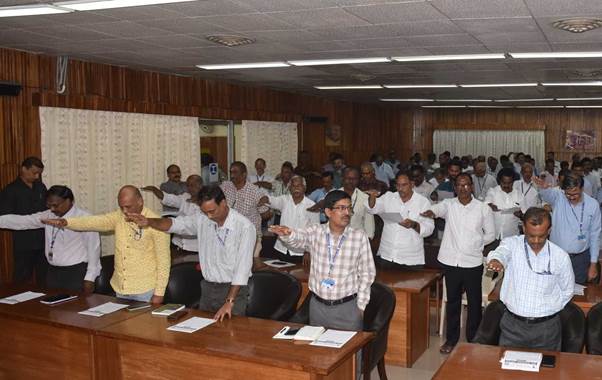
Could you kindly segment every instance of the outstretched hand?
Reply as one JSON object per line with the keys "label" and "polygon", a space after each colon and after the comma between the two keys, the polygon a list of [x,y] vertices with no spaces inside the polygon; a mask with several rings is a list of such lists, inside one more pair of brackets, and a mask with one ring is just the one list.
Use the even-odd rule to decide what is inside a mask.
{"label": "outstretched hand", "polygon": [[435,214],[432,210],[428,210],[420,214],[421,216],[426,217],[433,219],[437,216]]}
{"label": "outstretched hand", "polygon": [[43,219],[40,221],[44,224],[60,228],[63,228],[67,226],[67,222],[66,220],[62,218],[57,218],[59,219]]}
{"label": "outstretched hand", "polygon": [[138,227],[142,228],[146,227],[150,224],[149,223],[148,219],[144,216],[140,214],[132,213],[126,213],[125,216],[126,221],[135,223]]}
{"label": "outstretched hand", "polygon": [[272,225],[267,229],[271,232],[279,236],[287,236],[291,234],[293,232],[292,231],[289,227],[276,225]]}

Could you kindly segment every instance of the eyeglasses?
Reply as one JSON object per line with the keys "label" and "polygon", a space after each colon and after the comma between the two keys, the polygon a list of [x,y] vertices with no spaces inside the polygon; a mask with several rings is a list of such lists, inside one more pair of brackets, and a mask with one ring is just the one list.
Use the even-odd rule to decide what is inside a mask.
{"label": "eyeglasses", "polygon": [[341,212],[348,211],[351,215],[353,212],[353,206],[349,205],[351,206],[334,206],[330,209],[335,210]]}

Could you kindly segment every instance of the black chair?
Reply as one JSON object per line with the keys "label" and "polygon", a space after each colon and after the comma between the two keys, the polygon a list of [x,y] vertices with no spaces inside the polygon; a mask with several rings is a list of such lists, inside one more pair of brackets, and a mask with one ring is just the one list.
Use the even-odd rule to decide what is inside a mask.
{"label": "black chair", "polygon": [[581,308],[576,305],[572,302],[569,302],[560,313],[560,317],[562,326],[562,337],[561,350],[562,352],[581,353],[583,349],[585,339],[586,327],[586,320],[585,315]]}
{"label": "black chair", "polygon": [[489,345],[498,345],[501,332],[500,323],[502,317],[506,309],[504,304],[498,300],[492,302],[485,308],[482,319],[473,341],[475,343]]}
{"label": "black chair", "polygon": [[288,273],[266,270],[253,272],[253,274],[249,280],[249,299],[246,311],[246,316],[267,319],[284,321],[289,319],[294,313],[301,294],[301,285],[297,279]]}
{"label": "black chair", "polygon": [[100,258],[101,266],[102,266],[100,274],[95,280],[95,293],[100,294],[111,296],[115,296],[116,295],[110,283],[114,270],[114,255],[110,255],[108,256],[103,256]]}
{"label": "black chair", "polygon": [[602,355],[602,302],[593,306],[589,311],[587,317],[587,327],[586,348],[588,353],[596,355]]}
{"label": "black chair", "polygon": [[[362,350],[362,371],[365,380],[370,380],[371,371],[377,366],[380,380],[387,380],[384,356],[387,349],[389,325],[396,305],[396,299],[392,290],[388,287],[379,283],[373,283],[371,287],[371,293],[370,300],[364,312],[364,331],[374,332],[375,338]],[[289,321],[296,323],[309,324],[309,302],[312,294],[310,293],[305,299],[295,314]]]}
{"label": "black chair", "polygon": [[198,307],[201,295],[201,284],[202,276],[201,272],[197,270],[197,262],[185,262],[177,264],[171,266],[169,280],[164,297],[164,303],[174,303],[183,304],[190,308],[194,308]]}

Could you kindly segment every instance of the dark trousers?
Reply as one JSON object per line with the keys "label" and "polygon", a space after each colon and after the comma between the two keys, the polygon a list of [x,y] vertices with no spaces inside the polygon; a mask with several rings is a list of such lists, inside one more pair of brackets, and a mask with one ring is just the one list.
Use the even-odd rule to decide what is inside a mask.
{"label": "dark trousers", "polygon": [[458,342],[460,333],[460,324],[462,301],[462,295],[465,290],[467,296],[468,310],[467,318],[466,335],[467,341],[471,342],[475,335],[481,320],[482,314],[481,306],[482,302],[482,281],[483,265],[470,268],[455,267],[443,265],[444,271],[447,298],[446,313],[447,330],[446,333],[446,343],[454,345]]}
{"label": "dark trousers", "polygon": [[575,278],[575,282],[582,285],[587,282],[588,272],[590,264],[590,255],[589,248],[583,252],[576,254],[571,254],[569,255],[573,269]]}
{"label": "dark trousers", "polygon": [[[198,309],[214,313],[215,313],[223,306],[227,297],[231,284],[229,283],[218,283],[201,280],[201,296]],[[246,314],[246,309],[248,301],[248,286],[241,286],[239,291],[234,301],[235,301],[232,310],[232,314],[243,316]]]}
{"label": "dark trousers", "polygon": [[387,260],[380,257],[378,257],[377,261],[378,269],[385,270],[390,270],[411,271],[415,271],[424,269],[424,265],[408,265],[396,263]]}
{"label": "dark trousers", "polygon": [[83,283],[87,268],[87,262],[83,262],[78,264],[70,266],[57,266],[49,265],[46,280],[46,287],[52,289],[57,289],[70,290],[80,292],[83,290]]}
{"label": "dark trousers", "polygon": [[18,283],[25,283],[30,281],[35,271],[35,280],[37,285],[41,287],[46,287],[46,279],[48,267],[48,262],[45,256],[45,249],[40,249],[36,250],[13,250],[13,282]]}
{"label": "dark trousers", "polygon": [[548,320],[538,323],[528,323],[520,320],[511,315],[509,312],[505,312],[501,319],[500,326],[501,332],[499,344],[500,346],[520,348],[527,348],[540,350],[561,351],[562,328],[560,318],[558,315]]}

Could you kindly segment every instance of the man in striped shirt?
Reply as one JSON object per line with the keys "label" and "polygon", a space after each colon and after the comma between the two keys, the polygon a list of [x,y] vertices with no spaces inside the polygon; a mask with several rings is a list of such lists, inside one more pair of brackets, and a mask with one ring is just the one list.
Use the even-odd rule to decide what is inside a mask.
{"label": "man in striped shirt", "polygon": [[325,212],[330,221],[326,224],[313,225],[303,229],[294,229],[284,226],[272,226],[270,230],[278,235],[290,246],[310,252],[311,258],[311,268],[308,286],[313,294],[310,303],[310,325],[337,329],[359,331],[363,325],[363,313],[370,298],[370,289],[375,277],[375,268],[368,238],[363,230],[349,227],[352,211],[351,197],[344,191],[336,190],[329,193],[324,200]]}

